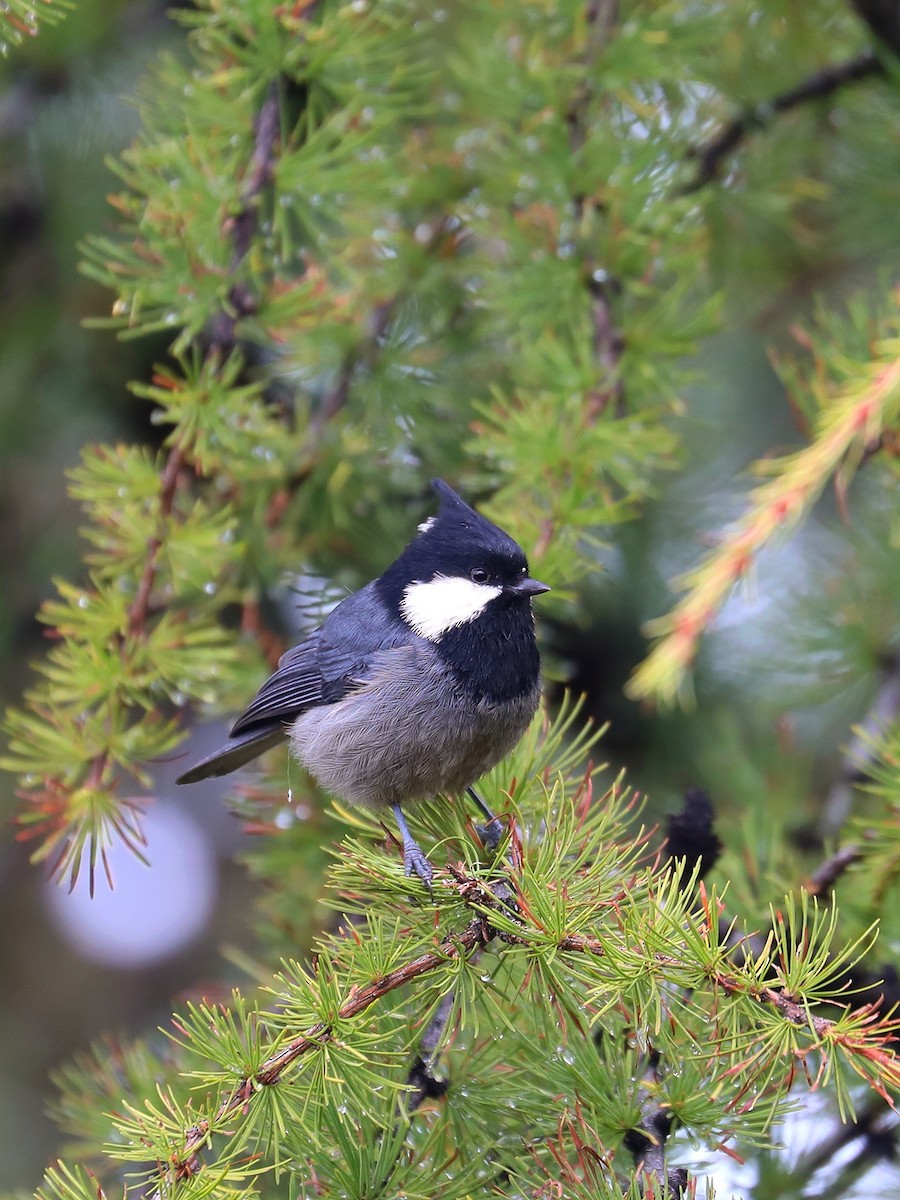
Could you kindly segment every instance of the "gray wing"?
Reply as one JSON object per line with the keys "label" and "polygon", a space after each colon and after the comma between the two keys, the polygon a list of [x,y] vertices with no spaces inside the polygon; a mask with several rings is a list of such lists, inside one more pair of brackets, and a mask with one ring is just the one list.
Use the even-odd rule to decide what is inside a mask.
{"label": "gray wing", "polygon": [[328,688],[319,661],[322,630],[282,656],[275,672],[261,687],[253,701],[237,719],[231,729],[232,737],[261,723],[270,724],[273,719],[290,720],[309,708],[325,702]]}
{"label": "gray wing", "polygon": [[408,643],[409,635],[400,623],[389,618],[375,591],[374,584],[370,584],[337,605],[320,629],[281,657],[276,671],[262,686],[254,699],[232,726],[228,741],[176,779],[180,785],[231,772],[283,740],[291,723],[303,712],[313,707],[338,701],[350,691],[364,685],[370,673],[369,662],[378,652]]}

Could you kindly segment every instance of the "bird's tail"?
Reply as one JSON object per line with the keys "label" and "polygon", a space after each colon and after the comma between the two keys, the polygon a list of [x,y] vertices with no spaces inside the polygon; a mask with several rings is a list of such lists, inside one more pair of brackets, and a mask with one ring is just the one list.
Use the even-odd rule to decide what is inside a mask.
{"label": "bird's tail", "polygon": [[286,737],[286,728],[281,719],[262,723],[229,739],[226,743],[202,759],[176,779],[176,784],[191,784],[210,777],[226,775],[276,745]]}

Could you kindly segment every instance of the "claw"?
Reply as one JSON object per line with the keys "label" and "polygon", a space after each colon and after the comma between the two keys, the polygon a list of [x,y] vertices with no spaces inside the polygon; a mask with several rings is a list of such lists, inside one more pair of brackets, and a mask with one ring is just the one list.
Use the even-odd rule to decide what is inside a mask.
{"label": "claw", "polygon": [[416,842],[404,843],[403,857],[404,861],[404,871],[406,876],[417,875],[425,884],[430,892],[433,874],[433,869],[428,859]]}

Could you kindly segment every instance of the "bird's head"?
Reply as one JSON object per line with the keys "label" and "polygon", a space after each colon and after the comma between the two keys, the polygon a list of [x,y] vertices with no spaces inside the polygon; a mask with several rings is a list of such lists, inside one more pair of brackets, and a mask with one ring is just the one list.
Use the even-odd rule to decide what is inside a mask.
{"label": "bird's head", "polygon": [[477,620],[485,612],[505,607],[529,611],[531,598],[549,590],[548,586],[530,577],[527,560],[522,548],[504,531],[471,508],[442,480],[433,480],[433,487],[441,499],[438,512],[421,524],[417,535],[380,580],[387,603],[395,605],[401,618],[416,634],[437,642],[450,630]]}

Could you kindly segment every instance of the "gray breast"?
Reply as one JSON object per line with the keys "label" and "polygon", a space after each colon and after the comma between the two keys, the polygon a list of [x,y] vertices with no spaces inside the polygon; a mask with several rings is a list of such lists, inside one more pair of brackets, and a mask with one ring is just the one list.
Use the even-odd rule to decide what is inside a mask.
{"label": "gray breast", "polygon": [[351,803],[377,807],[406,802],[443,792],[458,793],[491,768],[522,736],[537,708],[540,690],[538,685],[526,696],[507,703],[476,702],[460,689],[431,646],[421,642],[381,652],[371,660],[371,675],[363,685],[336,704],[315,708],[299,716],[290,730],[292,752],[325,789]]}

